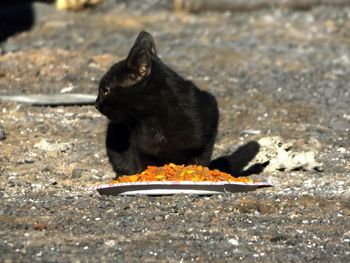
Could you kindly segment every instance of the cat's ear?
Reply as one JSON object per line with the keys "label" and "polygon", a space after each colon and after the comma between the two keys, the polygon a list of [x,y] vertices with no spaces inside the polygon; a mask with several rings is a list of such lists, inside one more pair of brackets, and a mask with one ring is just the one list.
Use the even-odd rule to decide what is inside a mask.
{"label": "cat's ear", "polygon": [[149,51],[155,55],[157,55],[157,53],[154,40],[152,36],[148,32],[144,31],[141,31],[137,37],[134,44],[134,47],[138,47],[148,49]]}
{"label": "cat's ear", "polygon": [[130,52],[126,60],[127,67],[133,71],[137,76],[138,79],[141,79],[149,75],[151,71],[151,62],[150,53],[148,49],[136,47],[133,47]]}
{"label": "cat's ear", "polygon": [[134,44],[126,60],[127,66],[130,69],[137,75],[137,79],[141,79],[149,75],[151,71],[151,56],[152,54],[156,55],[156,50],[153,38],[149,33],[145,31],[141,31],[136,39]]}

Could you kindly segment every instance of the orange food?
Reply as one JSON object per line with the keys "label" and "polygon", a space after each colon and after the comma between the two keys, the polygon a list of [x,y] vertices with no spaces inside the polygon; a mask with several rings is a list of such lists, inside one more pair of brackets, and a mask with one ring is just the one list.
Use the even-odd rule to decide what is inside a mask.
{"label": "orange food", "polygon": [[226,173],[222,172],[218,170],[210,170],[209,168],[198,165],[176,165],[172,163],[160,167],[152,166],[148,166],[146,170],[139,174],[132,175],[126,176],[122,176],[117,179],[112,181],[112,183],[144,182],[149,181],[208,181],[215,182],[219,181],[240,182],[253,182],[253,180],[246,178],[236,178]]}

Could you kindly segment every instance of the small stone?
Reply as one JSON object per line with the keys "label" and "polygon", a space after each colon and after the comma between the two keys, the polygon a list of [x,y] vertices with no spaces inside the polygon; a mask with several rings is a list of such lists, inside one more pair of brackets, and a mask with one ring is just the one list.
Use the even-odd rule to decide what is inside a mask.
{"label": "small stone", "polygon": [[231,245],[236,246],[240,245],[239,244],[238,240],[234,238],[230,238],[228,241]]}
{"label": "small stone", "polygon": [[113,240],[107,240],[103,243],[107,246],[114,246],[116,242]]}
{"label": "small stone", "polygon": [[43,168],[42,171],[43,172],[52,172],[53,168],[49,166],[47,166]]}
{"label": "small stone", "polygon": [[247,130],[243,130],[240,134],[241,136],[244,135],[258,135],[262,132],[260,130],[254,129],[245,129]]}
{"label": "small stone", "polygon": [[278,242],[282,242],[286,240],[287,239],[284,235],[278,234],[274,235],[274,236],[270,238],[270,242],[274,242],[272,243]]}
{"label": "small stone", "polygon": [[55,179],[51,179],[48,181],[50,185],[57,185],[57,181]]}
{"label": "small stone", "polygon": [[200,222],[205,223],[207,223],[211,221],[211,219],[209,215],[207,214],[203,214],[200,218]]}
{"label": "small stone", "polygon": [[44,230],[45,228],[46,230],[46,225],[41,223],[38,223],[34,225],[34,229],[40,231]]}
{"label": "small stone", "polygon": [[343,154],[346,153],[346,149],[343,147],[339,147],[337,150],[338,152]]}
{"label": "small stone", "polygon": [[6,138],[6,136],[3,126],[0,125],[0,141],[7,139]]}
{"label": "small stone", "polygon": [[13,181],[8,181],[8,186],[11,187],[15,187],[16,185],[17,184]]}
{"label": "small stone", "polygon": [[82,174],[83,174],[83,170],[78,168],[76,170],[75,168],[72,172],[72,177],[73,179],[77,179],[81,178]]}
{"label": "small stone", "polygon": [[334,118],[330,121],[330,125],[334,130],[343,131],[348,131],[350,128],[350,123],[348,121],[336,118]]}
{"label": "small stone", "polygon": [[[42,140],[35,144],[34,147],[35,148],[42,149],[40,150],[50,153],[58,154],[56,153],[60,152],[64,152],[66,153],[70,151],[74,148],[74,144],[72,143],[59,143],[47,141],[46,139],[42,139]],[[55,157],[54,154],[53,157]]]}
{"label": "small stone", "polygon": [[109,203],[107,202],[106,202],[102,201],[104,202],[99,202],[97,205],[97,207],[104,209],[106,209],[108,207]]}
{"label": "small stone", "polygon": [[37,127],[37,130],[42,133],[44,134],[48,132],[49,129],[47,125],[43,124],[39,124]]}
{"label": "small stone", "polygon": [[155,216],[155,221],[160,222],[158,221],[163,221],[164,218],[161,216]]}

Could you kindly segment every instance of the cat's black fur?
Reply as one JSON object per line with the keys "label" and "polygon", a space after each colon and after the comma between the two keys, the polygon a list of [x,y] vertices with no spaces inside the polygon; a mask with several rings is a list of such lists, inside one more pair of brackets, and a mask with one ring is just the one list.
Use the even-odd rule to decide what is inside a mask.
{"label": "cat's black fur", "polygon": [[127,58],[113,65],[100,81],[99,92],[96,102],[96,108],[109,119],[106,142],[107,154],[110,162],[117,175],[139,173],[149,165],[155,165],[160,166],[170,162],[178,164],[198,164],[208,166],[210,160],[217,131],[218,119],[218,110],[216,99],[210,94],[197,88],[192,82],[185,80],[163,63],[157,55],[153,39],[149,33],[142,31],[138,36]]}

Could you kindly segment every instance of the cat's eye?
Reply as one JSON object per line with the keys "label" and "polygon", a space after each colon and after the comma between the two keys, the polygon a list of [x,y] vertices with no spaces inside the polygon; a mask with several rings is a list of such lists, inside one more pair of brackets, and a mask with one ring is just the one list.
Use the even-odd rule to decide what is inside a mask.
{"label": "cat's eye", "polygon": [[112,89],[108,86],[104,87],[102,90],[104,96],[105,94],[105,96],[109,94],[111,90]]}

